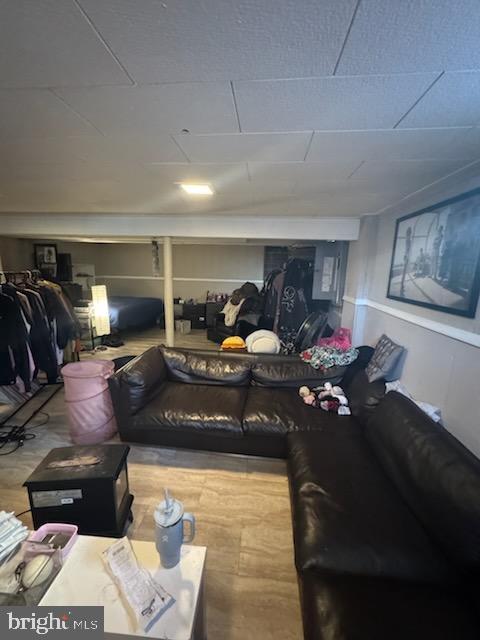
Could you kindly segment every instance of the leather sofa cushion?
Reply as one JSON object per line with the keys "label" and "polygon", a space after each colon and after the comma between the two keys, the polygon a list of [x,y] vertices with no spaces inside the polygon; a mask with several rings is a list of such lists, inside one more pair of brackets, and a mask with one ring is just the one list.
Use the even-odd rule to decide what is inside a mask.
{"label": "leather sofa cushion", "polygon": [[151,347],[145,352],[128,363],[116,374],[120,379],[121,393],[127,393],[129,396],[131,414],[134,414],[149,402],[158,392],[163,381],[166,377],[166,371],[163,358],[158,347]]}
{"label": "leather sofa cushion", "polygon": [[207,385],[195,385],[172,382],[166,382],[152,401],[134,416],[133,427],[148,427],[167,430],[184,430],[198,433],[202,432],[228,436],[243,437],[241,422],[247,391],[245,387],[231,387],[225,386],[221,388]]}
{"label": "leather sofa cushion", "polygon": [[326,576],[311,572],[302,576],[300,585],[303,613],[305,640],[473,640],[477,638],[480,621],[460,595],[437,587],[387,579]]}
{"label": "leather sofa cushion", "polygon": [[251,362],[238,354],[225,354],[212,351],[207,353],[179,350],[164,347],[160,347],[167,368],[169,380],[191,384],[241,386],[249,386],[251,374],[250,375]]}
{"label": "leather sofa cushion", "polygon": [[442,582],[451,580],[451,572],[442,556],[433,545],[422,527],[412,514],[396,489],[378,463],[363,434],[359,432],[343,433],[324,431],[293,432],[288,435],[288,465],[292,503],[296,566],[299,571],[318,569],[333,573],[418,580],[433,582]]}
{"label": "leather sofa cushion", "polygon": [[285,388],[281,389],[258,387],[250,387],[244,411],[243,422],[243,427],[246,434],[285,436],[289,431],[300,430],[312,430],[325,429],[344,430],[349,429],[358,430],[359,426],[348,416],[340,416],[306,405],[300,397],[297,390]]}
{"label": "leather sofa cushion", "polygon": [[345,367],[333,367],[324,372],[316,370],[307,363],[301,361],[298,356],[281,357],[271,356],[264,356],[252,365],[252,385],[267,387],[286,387],[298,389],[301,386],[305,385],[310,387],[321,386],[324,382],[329,381],[335,384],[341,379],[345,371]]}
{"label": "leather sofa cushion", "polygon": [[443,427],[433,421],[413,402],[397,392],[389,392],[378,406],[366,429],[366,435],[384,469],[418,518],[438,541],[446,554],[462,567],[465,572],[480,576],[480,460],[471,453]]}
{"label": "leather sofa cushion", "polygon": [[383,397],[386,394],[385,383],[380,380],[370,383],[365,371],[358,371],[351,381],[348,387],[344,390],[348,398],[351,411],[354,416],[363,424],[367,422]]}

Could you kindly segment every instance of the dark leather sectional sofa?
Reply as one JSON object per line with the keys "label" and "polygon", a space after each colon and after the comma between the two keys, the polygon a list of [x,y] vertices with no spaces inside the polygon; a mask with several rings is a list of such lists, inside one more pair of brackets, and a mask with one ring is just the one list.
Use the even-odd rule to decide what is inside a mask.
{"label": "dark leather sectional sofa", "polygon": [[304,406],[297,394],[298,385],[320,383],[320,376],[296,359],[182,351],[159,347],[130,362],[111,379],[110,384],[121,438],[132,441],[287,457],[291,495],[296,567],[298,572],[305,640],[474,640],[480,637],[480,462],[441,426],[432,422],[414,403],[395,392],[386,394],[383,382],[369,383],[363,369],[372,350],[363,347],[359,361],[345,370],[330,371],[335,382],[341,377],[352,407],[352,417],[341,417]]}

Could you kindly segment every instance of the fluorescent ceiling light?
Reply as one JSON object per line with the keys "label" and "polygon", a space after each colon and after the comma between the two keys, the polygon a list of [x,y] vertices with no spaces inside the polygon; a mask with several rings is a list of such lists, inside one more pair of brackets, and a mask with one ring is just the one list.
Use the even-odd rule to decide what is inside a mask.
{"label": "fluorescent ceiling light", "polygon": [[213,195],[214,192],[209,184],[198,184],[180,183],[181,188],[190,195]]}

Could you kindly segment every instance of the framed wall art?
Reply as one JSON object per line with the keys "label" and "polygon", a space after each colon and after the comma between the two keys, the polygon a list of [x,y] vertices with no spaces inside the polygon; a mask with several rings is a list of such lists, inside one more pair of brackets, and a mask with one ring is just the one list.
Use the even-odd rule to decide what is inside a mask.
{"label": "framed wall art", "polygon": [[397,219],[387,294],[388,298],[436,310],[467,317],[474,317],[478,301],[480,285],[480,188]]}

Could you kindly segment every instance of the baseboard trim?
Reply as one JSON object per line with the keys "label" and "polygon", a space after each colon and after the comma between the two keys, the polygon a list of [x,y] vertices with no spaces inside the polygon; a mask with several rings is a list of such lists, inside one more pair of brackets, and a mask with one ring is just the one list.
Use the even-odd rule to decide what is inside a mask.
{"label": "baseboard trim", "polygon": [[367,298],[355,298],[348,296],[344,296],[343,300],[348,303],[358,307],[365,306],[423,328],[430,331],[444,335],[450,338],[480,348],[480,334],[465,330],[432,320],[398,309],[390,307]]}

